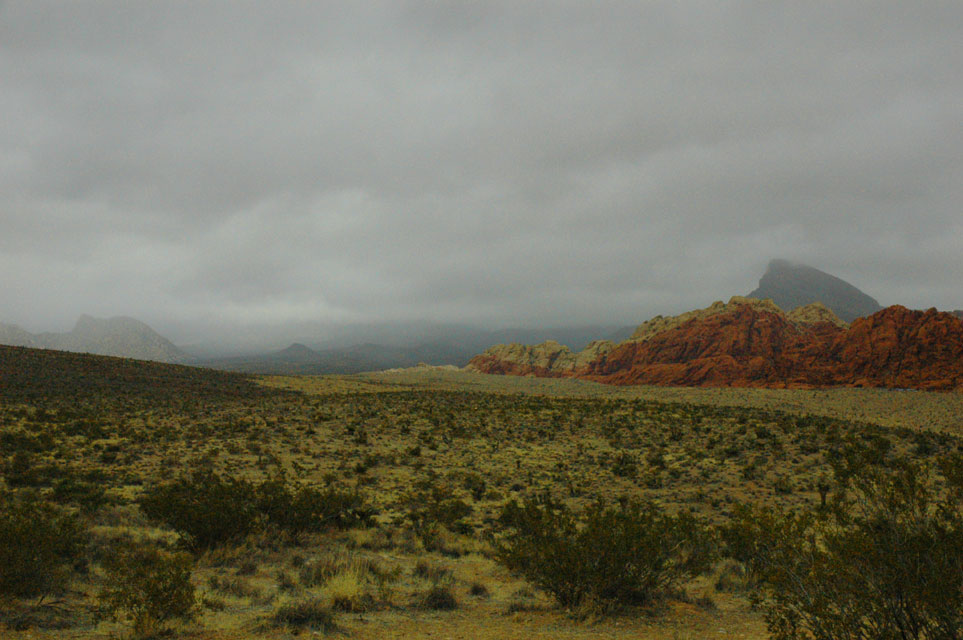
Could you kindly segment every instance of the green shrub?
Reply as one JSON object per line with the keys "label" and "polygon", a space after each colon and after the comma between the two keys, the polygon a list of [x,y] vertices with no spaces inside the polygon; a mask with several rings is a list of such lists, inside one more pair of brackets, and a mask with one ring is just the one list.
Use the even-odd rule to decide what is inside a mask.
{"label": "green shrub", "polygon": [[2,472],[8,486],[12,488],[50,486],[54,480],[63,475],[63,470],[55,464],[49,464],[42,462],[43,458],[31,452],[21,450],[14,453],[10,460],[2,465]]}
{"label": "green shrub", "polygon": [[196,550],[208,549],[243,536],[254,530],[258,517],[255,487],[249,482],[232,478],[223,478],[211,471],[199,471],[166,484],[154,486],[148,489],[138,502],[147,517],[163,522],[179,533],[188,547]]}
{"label": "green shrub", "polygon": [[76,504],[83,512],[88,514],[93,513],[110,502],[103,485],[84,481],[71,476],[67,476],[58,481],[54,486],[51,497],[57,502],[63,504]]}
{"label": "green shrub", "polygon": [[669,516],[650,503],[624,501],[612,508],[598,502],[579,517],[561,503],[545,499],[527,501],[520,507],[514,500],[503,509],[500,520],[507,533],[497,545],[498,560],[553,596],[563,606],[576,607],[588,599],[606,610],[628,605],[643,605],[671,592],[680,579],[707,571],[712,558],[711,539],[706,529],[690,515]]}
{"label": "green shrub", "polygon": [[415,603],[418,608],[429,610],[455,610],[458,606],[457,601],[449,585],[435,584],[424,592],[416,596]]}
{"label": "green shrub", "polygon": [[407,518],[411,524],[413,530],[427,550],[435,550],[440,527],[444,527],[453,532],[468,535],[473,532],[473,526],[467,519],[473,512],[473,508],[461,499],[451,497],[450,491],[422,482],[417,491],[408,496],[408,508]]}
{"label": "green shrub", "polygon": [[191,577],[193,562],[189,555],[182,553],[171,554],[151,546],[130,546],[111,557],[105,562],[106,585],[98,596],[102,616],[116,620],[129,619],[137,636],[145,636],[157,631],[172,619],[191,620],[196,613],[196,599]]}
{"label": "green shrub", "polygon": [[474,501],[478,502],[483,498],[487,490],[487,483],[484,477],[477,473],[467,473],[463,479],[463,487],[470,492]]}
{"label": "green shrub", "polygon": [[846,474],[851,483],[849,496],[814,514],[791,514],[775,510],[741,509],[723,534],[730,555],[743,562],[763,588],[762,598],[770,631],[775,640],[943,640],[963,637],[963,519],[956,493],[938,492],[929,471],[906,462],[889,462],[890,470],[871,465]]}
{"label": "green shrub", "polygon": [[266,523],[293,534],[321,531],[332,527],[344,529],[369,524],[374,512],[366,506],[363,496],[357,492],[342,491],[335,488],[293,487],[281,477],[256,485],[244,480],[220,476],[210,471],[199,471],[170,483],[149,488],[138,502],[147,516],[164,523],[180,533],[189,547],[196,550],[208,549],[244,536]]}
{"label": "green shrub", "polygon": [[79,520],[75,517],[50,504],[41,501],[35,497],[17,497],[7,494],[0,494],[0,597],[30,597],[58,591],[65,587],[70,575],[69,565],[76,560],[87,539],[87,532]]}
{"label": "green shrub", "polygon": [[638,474],[638,461],[636,457],[630,453],[624,452],[617,456],[613,464],[612,471],[617,477],[628,478],[635,478]]}
{"label": "green shrub", "polygon": [[281,478],[262,483],[257,489],[257,508],[270,522],[291,533],[316,532],[331,528],[346,529],[369,524],[374,512],[366,506],[363,496],[356,491],[342,491],[334,487],[323,489],[311,487],[291,487]]}

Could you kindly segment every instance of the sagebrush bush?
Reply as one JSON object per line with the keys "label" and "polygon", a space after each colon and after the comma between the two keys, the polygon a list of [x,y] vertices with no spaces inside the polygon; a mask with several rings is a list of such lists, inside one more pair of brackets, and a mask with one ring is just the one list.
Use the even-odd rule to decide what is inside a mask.
{"label": "sagebrush bush", "polygon": [[17,496],[0,493],[0,599],[7,597],[32,597],[62,590],[66,585],[70,575],[70,565],[77,560],[88,537],[86,529],[76,517],[34,496]]}
{"label": "sagebrush bush", "polygon": [[106,583],[98,596],[101,616],[115,620],[126,619],[131,621],[135,635],[144,636],[159,630],[172,619],[190,620],[195,616],[197,604],[194,587],[191,581],[193,559],[185,553],[169,553],[155,547],[131,545],[121,549],[105,562]]}
{"label": "sagebrush bush", "polygon": [[577,607],[589,599],[605,610],[627,605],[642,605],[670,592],[681,579],[707,571],[714,553],[710,535],[704,526],[690,515],[669,516],[652,504],[626,500],[612,507],[597,502],[579,517],[560,502],[544,499],[526,501],[522,506],[513,501],[503,509],[500,520],[507,533],[496,546],[498,560],[553,596],[564,607]]}

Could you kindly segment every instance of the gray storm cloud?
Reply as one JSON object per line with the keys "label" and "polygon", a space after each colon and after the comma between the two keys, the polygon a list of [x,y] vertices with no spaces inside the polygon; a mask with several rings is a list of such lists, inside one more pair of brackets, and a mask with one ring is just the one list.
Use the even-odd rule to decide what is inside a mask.
{"label": "gray storm cloud", "polygon": [[791,258],[844,277],[886,304],[963,308],[959,284],[963,269],[963,5],[956,3],[442,3],[46,2],[0,3],[0,319],[35,329],[61,329],[81,313],[135,315],[161,327],[210,322],[381,321],[424,319],[507,325],[593,323],[629,324],[752,290],[769,257]]}

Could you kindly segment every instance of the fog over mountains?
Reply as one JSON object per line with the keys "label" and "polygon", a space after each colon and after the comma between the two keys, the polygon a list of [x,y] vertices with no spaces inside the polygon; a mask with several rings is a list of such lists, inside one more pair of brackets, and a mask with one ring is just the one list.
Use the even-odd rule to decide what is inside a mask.
{"label": "fog over mountains", "polygon": [[[497,344],[538,344],[551,340],[578,352],[597,339],[619,343],[631,337],[637,326],[598,325],[497,329],[431,322],[350,324],[302,323],[289,325],[224,327],[213,339],[177,346],[143,322],[127,317],[100,319],[82,315],[70,332],[32,333],[17,325],[0,323],[0,344],[64,350],[188,364],[255,373],[300,374],[349,373],[428,364],[464,366],[474,356]],[[839,278],[809,266],[774,259],[749,298],[771,299],[786,312],[819,301],[848,323],[882,308],[875,299]],[[640,316],[638,324],[650,319]]]}
{"label": "fog over mountains", "polygon": [[33,334],[16,325],[0,323],[0,344],[79,352],[165,362],[186,362],[192,358],[142,321],[127,317],[115,317],[107,319],[100,319],[82,314],[71,331],[63,333],[48,332]]}
{"label": "fog over mountains", "polygon": [[493,330],[467,326],[430,323],[351,325],[314,324],[285,327],[244,328],[224,335],[216,341],[177,346],[142,321],[126,317],[99,319],[83,314],[69,332],[32,333],[17,325],[0,323],[0,344],[89,353],[261,373],[346,373],[412,366],[420,363],[464,365],[475,354],[494,344],[506,342],[540,342],[551,339],[580,348],[599,335],[615,334],[616,326],[596,325],[581,327],[512,329]]}

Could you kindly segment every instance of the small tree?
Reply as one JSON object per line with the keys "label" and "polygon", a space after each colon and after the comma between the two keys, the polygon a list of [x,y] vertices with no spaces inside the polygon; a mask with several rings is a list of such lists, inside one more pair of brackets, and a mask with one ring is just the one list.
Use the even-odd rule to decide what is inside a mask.
{"label": "small tree", "polygon": [[712,546],[706,529],[690,515],[669,516],[651,503],[624,501],[611,508],[599,501],[579,517],[561,503],[546,499],[527,501],[520,506],[513,501],[504,508],[500,520],[508,533],[497,545],[497,558],[504,564],[552,595],[563,606],[576,607],[589,600],[603,609],[611,609],[626,605],[645,605],[660,596],[668,594],[683,578],[699,574],[708,568],[712,557]]}
{"label": "small tree", "polygon": [[135,635],[145,636],[157,631],[172,619],[191,620],[196,612],[195,592],[191,579],[193,561],[189,555],[182,553],[172,554],[147,546],[132,546],[111,557],[105,564],[106,585],[98,596],[102,616],[113,620],[128,619],[132,624]]}

